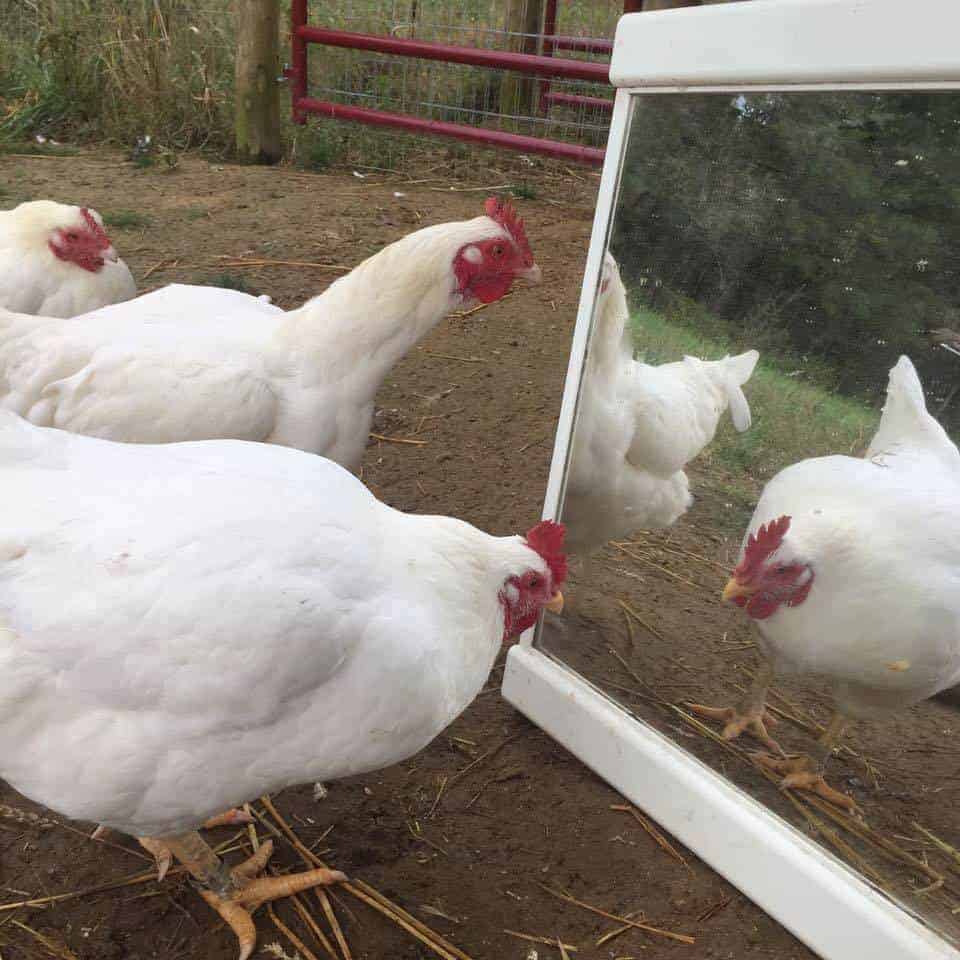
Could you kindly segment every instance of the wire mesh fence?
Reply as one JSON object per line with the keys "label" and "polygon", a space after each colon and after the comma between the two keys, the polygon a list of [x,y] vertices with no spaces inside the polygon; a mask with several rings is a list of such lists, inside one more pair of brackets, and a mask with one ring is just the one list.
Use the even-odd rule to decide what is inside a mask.
{"label": "wire mesh fence", "polygon": [[[605,141],[610,112],[597,102],[611,100],[610,87],[578,80],[549,80],[550,91],[568,96],[564,104],[543,103],[546,81],[499,70],[315,46],[311,51],[310,88],[312,95],[339,102],[414,114],[421,117],[493,128],[533,136],[575,141],[601,147]],[[455,5],[434,0],[383,0],[366,4],[349,3],[313,4],[310,21],[317,26],[501,51],[550,54],[549,38],[543,36],[546,6],[541,0],[466,0]],[[612,39],[623,1],[561,2],[557,6],[556,33],[583,38]],[[606,60],[606,54],[558,51],[556,55],[575,59]]]}

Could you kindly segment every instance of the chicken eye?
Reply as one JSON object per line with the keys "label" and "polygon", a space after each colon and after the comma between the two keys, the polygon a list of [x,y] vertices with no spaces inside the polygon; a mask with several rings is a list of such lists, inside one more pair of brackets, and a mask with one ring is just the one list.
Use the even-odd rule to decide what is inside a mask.
{"label": "chicken eye", "polygon": [[530,589],[537,589],[541,585],[541,581],[538,575],[534,575],[529,578],[528,585]]}
{"label": "chicken eye", "polygon": [[777,565],[775,569],[775,573],[779,575],[784,575],[787,571],[786,566],[782,565]]}
{"label": "chicken eye", "polygon": [[67,238],[74,241],[79,239],[79,234],[74,231],[69,231],[67,234]]}
{"label": "chicken eye", "polygon": [[501,258],[504,254],[504,246],[501,244],[495,244],[491,249],[491,253],[493,257],[497,258]]}

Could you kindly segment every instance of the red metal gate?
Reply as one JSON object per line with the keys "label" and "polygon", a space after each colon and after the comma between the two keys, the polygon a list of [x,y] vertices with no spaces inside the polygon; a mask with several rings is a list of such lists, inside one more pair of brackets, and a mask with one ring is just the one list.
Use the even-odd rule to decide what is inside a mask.
{"label": "red metal gate", "polygon": [[[591,38],[557,35],[556,30],[558,0],[547,0],[544,19],[543,42],[543,52],[545,56],[552,56],[556,50],[576,51],[611,54],[613,46],[612,40],[600,38]],[[612,110],[612,100],[551,91],[550,80],[543,80],[540,85],[539,104],[541,112],[547,113],[552,104],[575,107],[584,106],[602,110]],[[629,0],[625,4],[625,12],[631,12],[631,4]]]}
{"label": "red metal gate", "polygon": [[551,104],[571,106],[592,106],[613,104],[600,98],[550,92],[549,79],[562,79],[609,83],[609,64],[561,58],[554,55],[558,49],[610,53],[613,41],[555,36],[556,0],[548,0],[543,41],[544,55],[500,51],[315,27],[308,24],[308,0],[292,0],[292,62],[286,72],[291,84],[293,120],[303,124],[310,114],[415,132],[456,138],[460,140],[597,165],[602,164],[605,151],[599,148],[515,133],[338,103],[308,96],[308,45],[315,44],[512,71],[542,78],[539,100],[541,110],[548,110]]}

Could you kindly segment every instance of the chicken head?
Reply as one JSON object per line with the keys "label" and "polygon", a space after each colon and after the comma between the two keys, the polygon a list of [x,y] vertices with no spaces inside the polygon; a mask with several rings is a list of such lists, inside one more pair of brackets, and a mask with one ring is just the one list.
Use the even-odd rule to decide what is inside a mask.
{"label": "chicken head", "polygon": [[58,224],[52,228],[48,243],[50,251],[60,260],[73,263],[82,269],[95,273],[102,269],[106,261],[117,261],[117,254],[99,219],[87,208],[80,208],[80,220]]}
{"label": "chicken head", "polygon": [[511,205],[492,197],[485,202],[485,214],[501,228],[500,236],[468,244],[458,251],[454,261],[454,272],[457,278],[458,290],[464,297],[486,303],[493,302],[508,294],[514,280],[519,277],[534,283],[540,283],[542,274],[539,266],[535,263],[522,220]]}
{"label": "chicken head", "polygon": [[782,516],[760,527],[756,534],[750,534],[745,547],[743,559],[734,571],[723,591],[722,598],[739,606],[754,620],[768,619],[781,605],[797,607],[806,599],[813,584],[814,574],[811,565],[791,556],[782,542],[790,527],[790,516]]}
{"label": "chicken head", "polygon": [[535,624],[542,608],[558,614],[563,610],[563,596],[560,589],[567,575],[567,562],[563,545],[565,530],[562,525],[551,521],[542,521],[526,534],[526,544],[539,554],[547,566],[546,573],[531,569],[519,575],[509,577],[500,592],[500,598],[504,611],[504,641],[516,638]]}

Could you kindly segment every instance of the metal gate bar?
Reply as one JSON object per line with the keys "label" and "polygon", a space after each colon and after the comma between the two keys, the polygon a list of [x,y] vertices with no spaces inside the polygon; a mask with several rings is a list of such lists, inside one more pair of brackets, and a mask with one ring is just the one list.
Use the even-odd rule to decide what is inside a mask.
{"label": "metal gate bar", "polygon": [[[555,34],[556,28],[558,0],[547,0],[544,13],[543,38],[543,54],[550,57],[557,50],[612,54],[613,42],[607,39],[564,36]],[[587,107],[612,112],[613,102],[599,98],[573,94],[552,92],[550,80],[541,80],[539,84],[538,111],[545,116],[549,113],[550,106],[554,104],[572,107]],[[630,0],[624,3],[625,13],[631,5]]]}
{"label": "metal gate bar", "polygon": [[575,94],[570,94],[548,91],[541,95],[541,101],[547,104],[558,104],[573,107],[586,107],[611,112],[613,108],[613,101],[601,98]]}
{"label": "metal gate bar", "polygon": [[560,159],[597,165],[602,165],[605,153],[603,149],[462,124],[427,119],[362,107],[347,105],[306,97],[299,100],[299,108],[306,113],[324,115],[334,119],[358,121],[372,125],[390,127],[414,133],[433,134],[476,143],[507,148],[529,153],[541,154]]}
{"label": "metal gate bar", "polygon": [[498,69],[507,69],[528,75],[609,83],[609,68],[607,64],[514,52],[500,51],[359,33],[309,26],[307,22],[307,0],[291,0],[292,44],[291,65],[285,73],[291,82],[293,120],[305,124],[308,113],[420,133],[432,134],[601,166],[605,154],[603,149],[508,132],[319,100],[308,96],[308,43]]}
{"label": "metal gate bar", "polygon": [[502,69],[508,69],[527,74],[609,83],[609,65],[600,63],[561,59],[531,54],[449,45],[426,41],[412,40],[300,25],[295,28],[295,36],[303,41],[331,46],[372,51],[397,55]]}

